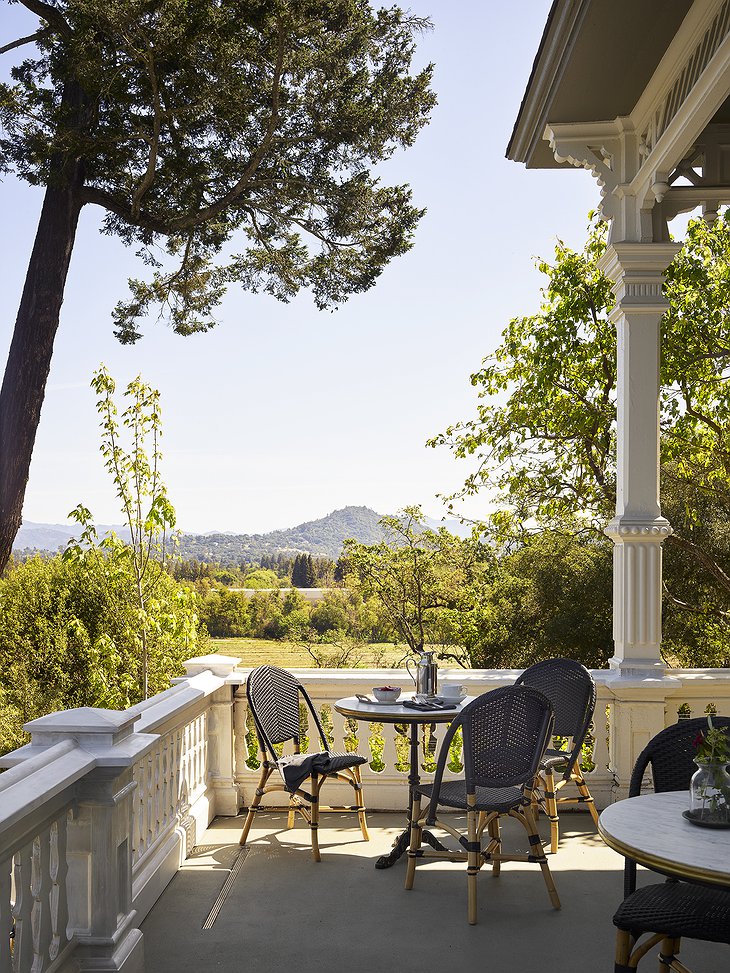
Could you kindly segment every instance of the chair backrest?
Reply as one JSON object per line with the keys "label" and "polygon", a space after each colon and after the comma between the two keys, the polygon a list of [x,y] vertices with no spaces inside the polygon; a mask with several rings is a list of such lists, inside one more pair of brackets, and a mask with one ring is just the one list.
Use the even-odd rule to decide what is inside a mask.
{"label": "chair backrest", "polygon": [[[695,742],[697,735],[707,729],[707,717],[700,717],[687,720],[682,720],[666,728],[653,737],[636,760],[630,781],[628,797],[639,796],[643,779],[650,764],[654,790],[658,792],[674,791],[688,789],[692,775],[697,768],[694,761],[696,751]],[[712,722],[715,727],[730,727],[730,717],[712,716]]]}
{"label": "chair backrest", "polygon": [[[652,780],[655,792],[675,791],[688,789],[692,775],[697,768],[694,762],[696,750],[695,743],[697,736],[707,728],[707,717],[682,720],[662,730],[652,738],[636,760],[629,785],[628,797],[639,796],[646,770],[651,766]],[[636,890],[636,862],[626,856],[624,874],[624,898]],[[730,717],[712,716],[713,725],[717,727],[730,727]]]}
{"label": "chair backrest", "polygon": [[525,686],[511,686],[494,690],[479,697],[466,707],[455,722],[462,727],[465,776],[468,791],[473,791],[474,786],[503,787],[532,783],[552,734],[553,720],[552,707],[548,698],[538,690]]}
{"label": "chair backrest", "polygon": [[323,749],[328,750],[327,741],[320,721],[309,697],[301,683],[290,673],[283,669],[269,665],[263,665],[251,671],[247,681],[246,693],[250,709],[253,716],[262,751],[276,759],[274,746],[292,740],[298,750],[300,743],[300,699],[307,706],[318,732]]}
{"label": "chair backrest", "polygon": [[572,748],[565,773],[567,779],[575,761],[579,758],[580,751],[592,720],[596,702],[596,687],[590,672],[581,664],[572,659],[556,658],[536,663],[525,670],[516,681],[516,685],[528,685],[538,689],[545,694],[552,703],[554,714],[553,735],[572,738]]}

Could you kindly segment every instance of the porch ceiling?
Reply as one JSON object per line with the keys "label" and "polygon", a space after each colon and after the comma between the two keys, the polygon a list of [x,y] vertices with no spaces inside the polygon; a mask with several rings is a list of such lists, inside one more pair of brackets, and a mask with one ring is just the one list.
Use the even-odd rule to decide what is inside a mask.
{"label": "porch ceiling", "polygon": [[507,159],[525,163],[528,168],[560,168],[542,134],[546,124],[611,120],[631,112],[692,4],[691,0],[583,0],[554,0],[506,153]]}

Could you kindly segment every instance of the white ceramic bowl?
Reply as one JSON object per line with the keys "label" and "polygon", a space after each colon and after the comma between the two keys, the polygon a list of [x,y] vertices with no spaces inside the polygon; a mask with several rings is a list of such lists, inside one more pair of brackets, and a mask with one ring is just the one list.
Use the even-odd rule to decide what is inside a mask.
{"label": "white ceramic bowl", "polygon": [[398,699],[401,693],[401,689],[396,687],[392,688],[377,687],[373,687],[372,692],[376,700],[383,702],[393,702]]}

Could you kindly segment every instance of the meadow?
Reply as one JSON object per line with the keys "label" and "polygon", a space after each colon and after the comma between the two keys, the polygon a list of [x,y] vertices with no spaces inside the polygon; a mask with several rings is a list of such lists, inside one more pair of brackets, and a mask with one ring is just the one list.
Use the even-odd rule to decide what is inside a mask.
{"label": "meadow", "polygon": [[[303,643],[281,640],[230,637],[232,638],[210,638],[210,652],[239,658],[244,665],[252,667],[268,663],[285,668],[318,668],[318,663]],[[342,660],[342,645],[318,643],[312,647],[319,657],[332,660],[330,666],[338,667],[342,665],[362,668],[379,667],[396,668],[407,653],[407,645],[388,643],[363,644],[351,650],[351,658],[346,661]]]}

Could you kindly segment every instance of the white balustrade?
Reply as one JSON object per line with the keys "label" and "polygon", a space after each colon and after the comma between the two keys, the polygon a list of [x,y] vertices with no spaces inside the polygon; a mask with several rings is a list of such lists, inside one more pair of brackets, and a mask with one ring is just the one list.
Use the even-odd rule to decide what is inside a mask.
{"label": "white balustrade", "polygon": [[[6,771],[0,775],[0,930],[14,930],[13,938],[0,934],[0,973],[67,973],[78,968],[143,973],[140,923],[215,814],[232,814],[249,801],[258,777],[257,743],[243,688],[248,671],[236,668],[237,660],[210,655],[186,663],[187,675],[166,691],[122,713],[87,708],[52,714],[28,725],[32,743],[0,759]],[[651,735],[677,719],[714,713],[730,715],[730,670],[671,670],[655,678],[630,678],[615,671],[594,672],[599,694],[591,734],[592,754],[585,753],[589,785],[599,808],[625,795],[634,760]],[[404,809],[410,750],[403,726],[380,723],[355,723],[335,711],[335,701],[385,682],[412,689],[408,675],[394,670],[306,670],[293,670],[310,695],[335,751],[356,749],[369,758],[362,771],[368,808]],[[440,675],[464,684],[472,697],[515,681],[518,671],[454,670]],[[428,778],[447,726],[426,724],[419,757],[422,775]],[[351,803],[344,785],[331,784],[327,803]],[[313,719],[304,724],[310,748],[320,748]],[[453,748],[457,770],[447,769],[447,776],[456,776],[460,754],[458,737]]]}

